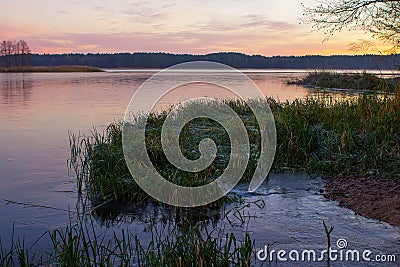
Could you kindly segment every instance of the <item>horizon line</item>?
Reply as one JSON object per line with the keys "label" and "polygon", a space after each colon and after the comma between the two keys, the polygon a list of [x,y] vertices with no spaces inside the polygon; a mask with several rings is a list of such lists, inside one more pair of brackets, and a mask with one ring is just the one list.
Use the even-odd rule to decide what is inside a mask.
{"label": "horizon line", "polygon": [[400,55],[400,53],[382,54],[376,54],[372,53],[364,54],[336,54],[326,55],[316,54],[294,55],[274,55],[270,56],[259,54],[248,54],[240,52],[228,51],[230,52],[224,52],[222,51],[203,54],[187,53],[178,53],[168,52],[154,51],[150,52],[140,51],[135,52],[111,52],[113,53],[107,52],[76,52],[54,53],[31,53],[31,55],[40,55],[38,56],[47,55],[110,55],[127,54],[131,55],[136,54],[155,54],[178,55],[197,56],[204,56],[218,54],[235,54],[253,57],[263,57],[267,58],[280,57],[324,57],[345,56],[349,57],[370,56],[396,56]]}

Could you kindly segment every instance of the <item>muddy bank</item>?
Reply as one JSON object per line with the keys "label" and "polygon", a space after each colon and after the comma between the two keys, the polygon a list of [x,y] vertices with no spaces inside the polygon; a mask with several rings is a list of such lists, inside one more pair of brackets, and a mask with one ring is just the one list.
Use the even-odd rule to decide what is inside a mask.
{"label": "muddy bank", "polygon": [[368,177],[348,177],[332,178],[326,180],[324,196],[330,199],[338,201],[339,205],[354,210],[356,213],[366,217],[384,221],[392,225],[400,226],[400,179],[381,178],[372,176]]}

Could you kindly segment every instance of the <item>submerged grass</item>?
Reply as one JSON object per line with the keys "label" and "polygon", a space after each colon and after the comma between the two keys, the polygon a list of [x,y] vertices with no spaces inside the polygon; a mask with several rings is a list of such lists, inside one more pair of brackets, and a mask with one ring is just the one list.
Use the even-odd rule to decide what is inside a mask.
{"label": "submerged grass", "polygon": [[342,73],[323,71],[317,71],[308,73],[308,75],[301,79],[293,81],[288,81],[287,84],[295,84],[309,86],[309,87],[326,88],[350,89],[359,90],[377,91],[386,92],[392,92],[399,86],[400,82],[400,78],[381,78],[376,76],[376,75],[364,72],[360,73]]}
{"label": "submerged grass", "polygon": [[[283,103],[267,99],[275,118],[277,134],[277,149],[272,170],[279,171],[287,169],[305,171],[312,175],[323,175],[327,176],[354,173],[362,175],[400,176],[398,167],[400,163],[400,89],[393,94],[381,95],[366,94],[354,99],[334,101],[328,97],[314,97]],[[85,137],[70,134],[71,150],[71,165],[77,173],[79,191],[87,194],[93,203],[97,205],[106,201],[115,201],[126,204],[144,201],[149,198],[132,179],[123,157],[121,123],[112,123],[102,134],[93,131],[91,136]],[[216,158],[209,168],[199,173],[188,173],[178,170],[168,162],[163,152],[160,138],[162,125],[167,113],[151,114],[146,129],[146,142],[149,156],[157,170],[166,178],[175,183],[185,186],[197,186],[208,182],[221,174],[229,161],[230,148],[229,137],[221,126],[215,122],[207,119],[196,119],[185,126],[180,137],[183,154],[189,158],[194,159],[200,155],[197,149],[199,141],[206,137],[213,139],[217,144],[218,149]],[[236,100],[226,100],[227,104],[238,114],[246,126],[251,146],[250,160],[242,181],[249,181],[255,169],[259,152],[259,128],[253,114],[244,102]],[[223,199],[218,203],[214,203],[215,207],[219,207],[228,199]]]}

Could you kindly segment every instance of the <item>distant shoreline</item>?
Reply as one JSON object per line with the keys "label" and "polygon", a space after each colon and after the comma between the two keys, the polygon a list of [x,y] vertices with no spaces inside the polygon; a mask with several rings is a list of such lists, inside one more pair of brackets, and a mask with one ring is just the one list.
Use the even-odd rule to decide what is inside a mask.
{"label": "distant shoreline", "polygon": [[[59,54],[30,54],[29,61],[33,66],[80,66],[78,65],[93,66],[103,68],[127,68],[131,69],[140,68],[156,68],[163,69],[178,64],[191,61],[211,61],[221,63],[239,69],[344,69],[368,69],[391,70],[399,70],[400,64],[400,54],[386,55],[343,55],[321,56],[316,55],[298,56],[271,56],[253,55],[231,52],[223,52],[199,55],[189,54],[174,54],[158,52],[147,53],[141,52],[133,53],[117,53],[105,54],[95,53],[81,54],[77,53]],[[0,55],[0,62],[3,58]]]}
{"label": "distant shoreline", "polygon": [[24,67],[18,67],[4,68],[0,68],[0,73],[48,73],[53,72],[57,73],[62,72],[104,72],[104,70],[100,68],[93,67],[87,66],[28,66]]}
{"label": "distant shoreline", "polygon": [[[400,75],[400,71],[387,70],[371,69],[308,69],[274,68],[237,68],[238,71],[245,73],[278,73],[282,74],[293,73],[306,74],[318,72],[333,72],[341,74],[341,73],[346,74],[354,74],[367,73],[375,75],[386,76]],[[113,73],[118,73],[141,72],[154,72],[154,73],[166,70],[161,68],[126,68],[116,67],[114,68],[102,68],[103,71]],[[213,70],[201,70],[206,71],[216,72],[219,70]]]}
{"label": "distant shoreline", "polygon": [[[0,73],[57,73],[80,72],[108,72],[112,73],[137,72],[158,72],[164,70],[161,68],[144,68],[140,67],[134,68],[125,68],[121,67],[109,68],[102,68],[89,66],[69,65],[63,65],[59,66],[36,66],[14,67],[7,68],[5,67],[0,67]],[[395,71],[372,69],[367,70],[365,69],[301,69],[279,68],[239,68],[236,70],[246,73],[279,73],[283,74],[288,73],[292,73],[307,74],[319,72],[334,72],[338,74],[351,74],[368,73],[373,75],[388,76],[399,75],[400,71]]]}

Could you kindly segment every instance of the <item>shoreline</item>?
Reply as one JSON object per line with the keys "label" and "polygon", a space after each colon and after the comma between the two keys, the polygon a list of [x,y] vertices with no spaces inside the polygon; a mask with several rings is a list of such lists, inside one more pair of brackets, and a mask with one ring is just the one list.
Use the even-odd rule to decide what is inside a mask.
{"label": "shoreline", "polygon": [[330,200],[337,201],[339,206],[343,206],[352,210],[357,214],[365,217],[374,219],[388,223],[394,226],[400,226],[400,179],[396,178],[385,178],[374,176],[367,176],[362,177],[358,176],[345,177],[345,176],[326,178],[325,180],[325,188],[324,196]]}
{"label": "shoreline", "polygon": [[23,67],[0,68],[0,73],[52,73],[52,72],[56,73],[65,72],[63,73],[74,72],[103,72],[105,71],[103,69],[89,66],[26,66],[24,67]]}

